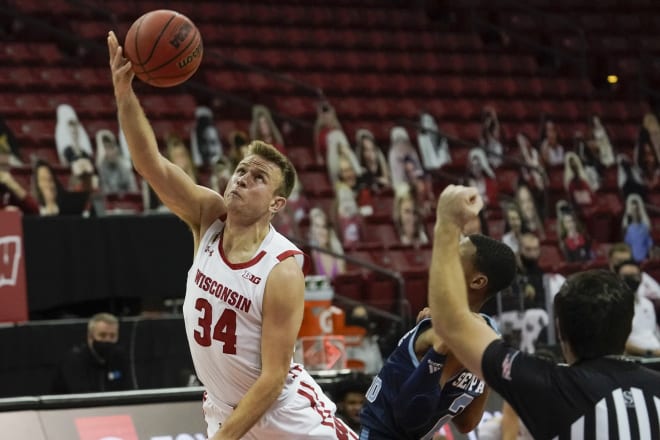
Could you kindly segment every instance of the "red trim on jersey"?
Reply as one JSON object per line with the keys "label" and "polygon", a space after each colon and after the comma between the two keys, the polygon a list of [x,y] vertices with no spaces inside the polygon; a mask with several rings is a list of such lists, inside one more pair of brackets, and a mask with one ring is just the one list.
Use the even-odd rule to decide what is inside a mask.
{"label": "red trim on jersey", "polygon": [[255,256],[250,260],[246,262],[238,263],[233,263],[229,262],[224,253],[223,246],[222,246],[224,234],[224,228],[223,230],[218,243],[218,248],[219,254],[224,263],[231,269],[234,270],[245,269],[252,266],[256,264],[266,255],[266,251],[262,250]]}
{"label": "red trim on jersey", "polygon": [[297,393],[308,399],[311,407],[313,409],[320,415],[321,419],[321,424],[327,426],[334,428],[334,424],[326,419],[329,417],[324,412],[319,406],[315,400],[313,396],[304,390],[298,388]]}
{"label": "red trim on jersey", "polygon": [[302,251],[296,250],[288,250],[283,252],[277,256],[278,260],[281,261],[289,257],[297,255],[302,255],[303,257],[302,271],[305,276],[310,275],[312,267],[312,263],[310,257]]}

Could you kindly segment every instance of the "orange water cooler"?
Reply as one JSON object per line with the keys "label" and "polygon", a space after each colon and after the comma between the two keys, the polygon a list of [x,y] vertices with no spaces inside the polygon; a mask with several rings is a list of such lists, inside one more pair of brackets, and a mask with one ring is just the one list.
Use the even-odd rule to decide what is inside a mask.
{"label": "orange water cooler", "polygon": [[334,296],[334,292],[329,279],[324,276],[306,276],[305,305],[302,324],[299,332],[294,359],[304,365],[309,371],[332,370],[346,369],[346,353],[343,332],[345,324],[345,314],[343,310],[331,304]]}

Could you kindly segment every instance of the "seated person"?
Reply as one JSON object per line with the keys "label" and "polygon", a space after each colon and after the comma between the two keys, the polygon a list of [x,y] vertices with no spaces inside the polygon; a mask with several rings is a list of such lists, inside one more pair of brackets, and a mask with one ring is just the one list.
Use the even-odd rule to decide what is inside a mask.
{"label": "seated person", "polygon": [[623,218],[622,225],[625,243],[629,245],[632,251],[632,258],[639,263],[649,257],[653,245],[653,241],[651,231],[651,224],[643,201],[639,195],[635,194],[630,194],[626,201],[626,207]]}
{"label": "seated person", "polygon": [[632,324],[632,329],[625,346],[625,350],[627,354],[638,356],[656,357],[660,357],[660,330],[657,323],[655,309],[653,302],[641,294],[639,287],[641,283],[641,270],[637,262],[633,260],[629,260],[621,263],[616,267],[616,272],[624,282],[635,294],[635,306]]}
{"label": "seated person", "polygon": [[[619,243],[616,243],[611,246],[608,253],[608,263],[610,270],[615,271],[615,268],[622,262],[633,259],[631,248],[624,241]],[[652,300],[660,300],[660,286],[656,280],[646,272],[641,272],[641,283],[637,290],[645,297]]]}
{"label": "seated person", "polygon": [[410,191],[408,185],[402,185],[397,188],[394,200],[393,221],[400,238],[401,244],[406,245],[418,246],[428,244],[429,240],[425,228],[423,218]]}
{"label": "seated person", "polygon": [[424,168],[428,170],[438,169],[448,163],[451,163],[451,157],[447,138],[440,133],[438,126],[433,116],[427,113],[421,113],[418,135],[418,145],[420,150]]}
{"label": "seated person", "polygon": [[315,207],[310,210],[309,217],[310,221],[309,238],[311,244],[323,250],[312,249],[311,255],[314,265],[316,275],[325,275],[332,279],[337,275],[345,272],[345,261],[341,258],[321,251],[326,250],[342,256],[344,251],[335,231],[325,212],[321,208]]}
{"label": "seated person", "polygon": [[57,215],[60,213],[59,200],[60,195],[65,191],[62,185],[56,176],[50,164],[42,160],[38,160],[33,167],[32,178],[32,188],[38,203],[40,215],[45,216]]}
{"label": "seated person", "polygon": [[500,125],[495,108],[491,106],[484,106],[482,113],[482,121],[481,134],[479,143],[481,148],[486,152],[488,161],[492,168],[497,168],[502,164],[504,156],[504,148],[501,141],[501,130]]}
{"label": "seated person", "polygon": [[250,127],[250,136],[252,140],[261,140],[274,146],[279,151],[284,154],[286,154],[286,150],[283,139],[279,129],[273,120],[270,110],[266,107],[262,105],[255,105],[252,109],[252,119]]}
{"label": "seated person", "polygon": [[131,162],[128,158],[124,157],[115,136],[110,130],[105,129],[98,131],[96,135],[97,149],[97,155],[96,155],[101,191],[106,194],[133,192],[137,192],[137,185]]}
{"label": "seated person", "polygon": [[126,390],[134,389],[128,358],[123,351],[117,344],[119,337],[119,321],[115,316],[108,313],[100,313],[93,316],[88,322],[86,342],[73,348],[65,357],[56,369],[52,384],[52,393],[57,394],[83,393]]}
{"label": "seated person", "polygon": [[8,210],[11,209],[17,209],[21,211],[25,214],[39,214],[39,207],[37,201],[21,186],[11,174],[10,159],[10,151],[7,145],[0,144],[0,209]]}
{"label": "seated person", "polygon": [[546,165],[551,167],[556,166],[561,166],[564,162],[564,147],[560,144],[559,139],[558,131],[554,121],[546,118],[542,124],[540,149],[543,161]]}
{"label": "seated person", "polygon": [[336,416],[343,420],[349,428],[356,432],[360,432],[360,419],[359,415],[364,403],[365,394],[369,386],[368,376],[360,374],[355,374],[350,377],[341,380],[336,386],[336,390],[333,394],[333,399],[337,407]]}
{"label": "seated person", "polygon": [[484,151],[480,148],[472,148],[469,153],[469,159],[466,177],[466,184],[477,189],[486,206],[492,207],[497,205],[499,192],[498,185],[495,175],[487,159]]}
{"label": "seated person", "polygon": [[588,214],[590,209],[594,206],[595,202],[594,187],[592,187],[586,174],[581,161],[575,153],[571,152],[565,154],[564,185],[566,193],[573,208],[582,217]]}
{"label": "seated person", "polygon": [[335,191],[336,219],[342,245],[346,248],[355,246],[360,242],[363,236],[363,219],[354,194],[348,186],[338,181]]}
{"label": "seated person", "polygon": [[579,262],[590,261],[593,257],[590,240],[584,231],[578,219],[563,200],[558,203],[557,217],[558,221],[559,245],[567,262]]}
{"label": "seated person", "polygon": [[[190,143],[191,147],[191,155],[192,161],[196,167],[201,167],[208,168],[223,156],[223,150],[220,138],[220,134],[215,125],[212,111],[209,107],[199,106],[195,111],[195,115],[196,119],[195,126],[191,133]],[[179,141],[183,144],[183,140]]]}
{"label": "seated person", "polygon": [[410,167],[410,163],[406,164],[406,161],[411,162],[414,169],[423,169],[417,152],[410,140],[407,130],[401,126],[394,126],[390,132],[390,140],[391,144],[388,153],[388,161],[391,173],[392,185],[395,187],[403,183],[408,183],[408,178],[406,172],[406,167]]}
{"label": "seated person", "polygon": [[356,132],[356,154],[359,162],[362,168],[362,176],[365,184],[370,188],[372,192],[377,193],[386,188],[391,188],[391,183],[389,166],[381,149],[376,145],[374,136],[369,130],[361,129]]}

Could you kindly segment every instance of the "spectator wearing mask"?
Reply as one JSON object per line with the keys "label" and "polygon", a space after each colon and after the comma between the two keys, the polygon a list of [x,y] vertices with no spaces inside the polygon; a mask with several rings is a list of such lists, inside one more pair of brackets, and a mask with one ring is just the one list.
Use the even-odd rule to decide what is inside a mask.
{"label": "spectator wearing mask", "polygon": [[135,388],[132,381],[130,368],[127,357],[118,345],[119,333],[119,321],[114,315],[107,313],[97,313],[88,321],[86,342],[73,348],[64,358],[57,368],[52,384],[52,392],[56,394],[84,393],[127,390]]}
{"label": "spectator wearing mask", "polygon": [[[611,271],[616,272],[616,267],[623,262],[632,259],[632,252],[630,246],[623,242],[616,243],[611,246],[608,253],[608,264]],[[660,299],[660,286],[657,281],[646,272],[641,272],[641,283],[638,289],[641,295],[649,299],[654,300]]]}

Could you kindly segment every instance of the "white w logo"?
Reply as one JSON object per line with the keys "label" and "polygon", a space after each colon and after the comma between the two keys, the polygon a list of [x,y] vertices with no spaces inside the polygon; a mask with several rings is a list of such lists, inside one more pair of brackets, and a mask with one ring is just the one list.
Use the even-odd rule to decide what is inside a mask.
{"label": "white w logo", "polygon": [[21,254],[21,236],[16,235],[10,236],[0,237],[0,287],[7,285],[12,286],[16,285]]}

